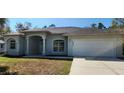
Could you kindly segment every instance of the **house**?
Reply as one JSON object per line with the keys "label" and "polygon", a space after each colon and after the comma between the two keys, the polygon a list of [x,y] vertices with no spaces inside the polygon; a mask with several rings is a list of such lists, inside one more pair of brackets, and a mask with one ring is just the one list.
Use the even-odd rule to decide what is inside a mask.
{"label": "house", "polygon": [[97,57],[123,57],[124,53],[124,29],[98,29],[88,28],[70,27],[55,27],[53,28],[48,28],[36,29],[21,31],[22,32],[11,33],[4,35],[5,43],[5,51],[6,55],[20,56],[23,55],[41,55],[46,56],[50,55],[57,56],[66,56],[85,57],[90,57],[88,56]]}
{"label": "house", "polygon": [[4,48],[5,42],[2,40],[0,40],[0,53],[3,53],[4,52]]}

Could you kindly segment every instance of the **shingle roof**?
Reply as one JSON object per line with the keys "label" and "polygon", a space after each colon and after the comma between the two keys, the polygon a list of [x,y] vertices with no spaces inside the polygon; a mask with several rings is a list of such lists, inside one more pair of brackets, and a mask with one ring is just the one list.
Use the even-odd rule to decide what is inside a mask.
{"label": "shingle roof", "polygon": [[15,35],[13,36],[18,35],[24,35],[24,33],[14,32],[10,32],[12,33],[8,33],[3,36],[9,36],[12,35],[10,36]]}
{"label": "shingle roof", "polygon": [[24,35],[24,33],[31,32],[44,32],[54,34],[63,34],[64,36],[75,35],[101,35],[106,34],[104,35],[109,34],[124,34],[124,29],[109,29],[111,28],[107,29],[101,29],[87,28],[73,27],[55,27],[53,28],[45,28],[33,29],[29,30],[21,31],[21,33],[17,32],[5,34],[7,35],[4,36],[9,35]]}
{"label": "shingle roof", "polygon": [[60,34],[72,32],[81,30],[83,28],[77,27],[56,27],[52,28],[42,28],[29,30],[21,31],[24,32],[49,32],[53,34]]}
{"label": "shingle roof", "polygon": [[108,35],[113,34],[124,34],[124,29],[100,29],[86,28],[82,28],[81,30],[73,32],[63,34],[64,36],[77,35],[103,35],[104,34],[105,35],[110,34]]}

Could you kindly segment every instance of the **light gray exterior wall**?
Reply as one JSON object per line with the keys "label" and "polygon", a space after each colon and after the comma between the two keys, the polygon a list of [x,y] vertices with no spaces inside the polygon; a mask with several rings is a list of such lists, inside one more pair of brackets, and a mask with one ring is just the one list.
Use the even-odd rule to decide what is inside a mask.
{"label": "light gray exterior wall", "polygon": [[[16,56],[20,54],[19,51],[20,53],[19,48],[19,36],[6,36],[5,38],[4,36],[5,42],[5,52],[7,55],[11,55]],[[10,49],[10,42],[9,44],[10,39],[14,39],[16,43],[16,48],[14,49]]]}
{"label": "light gray exterior wall", "polygon": [[20,36],[22,37],[19,37],[19,55],[25,55],[26,47],[26,40],[24,36]]}
{"label": "light gray exterior wall", "polygon": [[[60,34],[46,34],[45,45],[45,49],[46,55],[60,55],[69,56],[73,56],[73,48],[74,42],[73,42],[74,40],[72,39],[93,39],[91,38],[95,39],[93,38],[97,39],[101,38],[105,39],[108,38],[112,38],[116,40],[115,44],[116,48],[116,56],[119,57],[123,57],[123,52],[122,54],[123,48],[123,36],[119,35],[107,36],[71,36],[67,37],[63,36]],[[42,35],[45,33],[29,33],[24,36],[7,36],[3,37],[5,38],[5,44],[6,48],[5,46],[6,54],[8,55],[12,55],[16,56],[21,55],[26,55],[27,46],[27,42],[26,37],[30,35],[36,34],[38,35]],[[53,49],[53,41],[55,40],[64,40],[64,52],[54,52]],[[15,40],[16,42],[16,49],[10,49],[10,44],[9,46],[8,40],[11,39],[11,38]],[[30,41],[29,44],[29,46],[34,46],[35,48],[35,44],[32,43],[38,40],[33,40],[35,41]],[[42,55],[43,45],[38,46],[41,47],[40,50]]]}
{"label": "light gray exterior wall", "polygon": [[[46,36],[45,43],[45,49],[46,55],[66,55],[68,54],[67,47],[68,45],[67,44],[68,40],[67,37],[61,36],[63,35],[55,34],[56,35],[51,34],[47,34]],[[6,50],[6,54],[9,55],[17,56],[20,55],[26,55],[27,43],[26,37],[32,35],[32,36],[35,35],[33,36],[38,35],[43,35],[43,33],[29,33],[24,36],[6,36],[5,39],[7,45],[5,46],[7,46]],[[53,41],[55,40],[64,40],[64,52],[54,52],[53,49]],[[35,46],[35,45],[39,45],[36,43],[40,42],[38,40],[32,39],[34,37],[29,37],[29,52],[30,54],[32,50],[33,51],[32,49],[36,49]],[[8,40],[11,40],[9,39],[14,39],[16,42],[16,49],[10,49],[10,46]],[[40,45],[39,43],[40,50],[38,51],[41,51],[41,55],[43,50],[43,46],[42,44]],[[32,48],[30,48],[31,45]]]}
{"label": "light gray exterior wall", "polygon": [[[45,42],[46,40],[45,45],[45,50],[46,54],[44,55],[67,55],[67,39],[68,41],[67,37],[61,36],[63,35],[55,34],[48,34],[36,32],[37,33],[27,33],[26,36],[28,36],[33,35],[31,36],[35,35],[33,36],[37,35],[36,36],[40,35],[38,36],[42,35],[46,35],[46,37]],[[55,40],[64,40],[64,52],[54,52],[53,49],[53,41]],[[36,45],[30,44],[34,42],[29,39],[30,43],[29,41],[29,46],[32,46],[30,45],[34,46]],[[44,50],[43,49],[42,47],[44,46],[41,46],[41,50],[40,51]],[[30,53],[30,48],[29,51]],[[35,41],[36,41],[36,40],[35,39]],[[41,52],[41,54],[42,54],[42,53]]]}
{"label": "light gray exterior wall", "polygon": [[[26,54],[25,53],[25,38],[22,36],[6,36],[4,37],[5,41],[5,53],[8,55],[17,56]],[[10,49],[10,43],[8,42],[12,39],[14,39],[16,42],[16,48],[14,49]]]}
{"label": "light gray exterior wall", "polygon": [[[61,35],[47,35],[46,40],[46,55],[67,55],[67,41],[68,43],[67,39],[68,41],[67,37],[65,37]],[[55,40],[64,40],[64,52],[54,52],[53,49],[53,41]]]}

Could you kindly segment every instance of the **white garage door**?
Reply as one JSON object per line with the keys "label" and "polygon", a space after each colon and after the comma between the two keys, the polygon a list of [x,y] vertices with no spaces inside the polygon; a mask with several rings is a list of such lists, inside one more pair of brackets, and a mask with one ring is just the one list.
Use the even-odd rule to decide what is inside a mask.
{"label": "white garage door", "polygon": [[109,57],[115,57],[116,56],[116,52],[115,41],[116,43],[115,39],[98,39],[100,40],[96,39],[75,39],[74,41],[73,52],[73,56],[94,56]]}

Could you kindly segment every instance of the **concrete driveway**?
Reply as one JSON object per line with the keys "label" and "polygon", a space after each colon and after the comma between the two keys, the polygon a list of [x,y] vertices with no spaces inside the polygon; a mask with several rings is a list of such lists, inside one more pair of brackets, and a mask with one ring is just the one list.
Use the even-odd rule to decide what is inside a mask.
{"label": "concrete driveway", "polygon": [[116,59],[112,61],[113,60],[105,60],[107,61],[103,60],[91,60],[90,58],[90,60],[82,58],[74,58],[72,64],[70,72],[70,75],[124,75],[124,61],[123,61]]}

